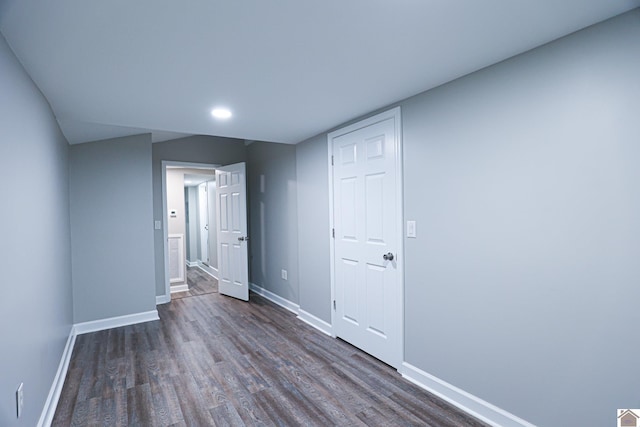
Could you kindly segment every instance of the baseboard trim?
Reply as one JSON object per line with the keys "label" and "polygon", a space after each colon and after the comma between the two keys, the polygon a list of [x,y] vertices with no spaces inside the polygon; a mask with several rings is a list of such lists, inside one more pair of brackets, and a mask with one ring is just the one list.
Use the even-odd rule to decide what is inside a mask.
{"label": "baseboard trim", "polygon": [[[121,316],[74,324],[71,328],[66,344],[63,351],[59,365],[47,398],[37,425],[39,427],[49,427],[52,423],[67,373],[75,342],[78,335],[93,332],[155,320],[159,320],[157,309],[146,312],[138,313],[130,315]],[[163,296],[157,298],[163,298]]]}
{"label": "baseboard trim", "polygon": [[170,295],[159,295],[161,296],[156,296],[156,305],[157,305],[165,304],[171,302],[171,298]]}
{"label": "baseboard trim", "polygon": [[255,293],[284,308],[297,315],[299,311],[299,305],[292,302],[254,283],[249,283],[249,289]]}
{"label": "baseboard trim", "polygon": [[422,388],[453,405],[465,412],[495,427],[536,427],[536,426],[510,413],[487,402],[436,377],[406,362],[403,362],[400,372],[404,378]]}
{"label": "baseboard trim", "polygon": [[170,288],[170,292],[171,294],[180,292],[184,292],[189,290],[188,284],[182,284],[180,285],[171,285]]}
{"label": "baseboard trim", "polygon": [[60,362],[41,415],[37,425],[39,427],[49,427],[52,423],[64,383],[68,369],[76,338],[75,329],[73,325],[70,330],[68,338],[62,354]]}
{"label": "baseboard trim", "polygon": [[218,269],[202,264],[204,263],[198,262],[197,267],[214,278],[214,279],[218,280]]}
{"label": "baseboard trim", "polygon": [[186,265],[189,267],[198,267],[199,262],[197,261],[192,261],[186,260]]}
{"label": "baseboard trim", "polygon": [[317,317],[307,312],[302,309],[299,309],[298,314],[298,319],[302,321],[315,328],[326,335],[333,336],[332,329],[332,325]]}
{"label": "baseboard trim", "polygon": [[97,320],[75,324],[73,329],[75,334],[77,335],[109,329],[157,320],[159,320],[158,311],[156,310],[151,310],[151,311]]}

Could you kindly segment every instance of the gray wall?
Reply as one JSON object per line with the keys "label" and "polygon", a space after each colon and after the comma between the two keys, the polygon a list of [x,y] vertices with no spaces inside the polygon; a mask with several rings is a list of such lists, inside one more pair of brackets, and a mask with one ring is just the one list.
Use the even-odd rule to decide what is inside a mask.
{"label": "gray wall", "polygon": [[[296,173],[296,146],[261,142],[256,142],[248,146],[248,182],[250,205],[250,277],[252,282],[294,303],[299,303],[298,266],[298,241]],[[284,281],[281,277],[281,269],[287,270],[288,279]],[[261,188],[261,179],[264,179],[264,188]]]}
{"label": "gray wall", "polygon": [[[640,9],[402,102],[404,155],[405,219],[417,220],[418,239],[406,239],[405,361],[529,421],[541,425],[612,425],[617,408],[638,407],[640,367],[633,342],[640,322],[640,206],[639,129],[637,123],[640,112]],[[326,166],[326,134],[297,147],[301,237],[319,206],[302,196],[313,177],[304,170]],[[312,263],[328,264],[328,254],[318,245],[313,249],[300,247],[301,279]],[[318,283],[302,279],[300,294],[305,296],[309,286],[326,300],[330,286],[318,293]],[[316,197],[326,198],[326,173],[317,175]],[[310,304],[311,313],[324,319],[327,310]]]}
{"label": "gray wall", "polygon": [[[162,160],[226,165],[244,161],[246,161],[246,148],[243,141],[229,138],[202,136],[195,136],[152,144],[153,164],[153,218],[158,221],[163,221],[162,202]],[[163,236],[162,230],[155,230],[154,241],[156,292],[157,296],[165,295],[165,282]]]}
{"label": "gray wall", "polygon": [[[0,353],[0,426],[33,426],[37,424],[55,375],[72,323],[71,257],[70,253],[67,142],[61,133],[47,102],[13,55],[4,38],[0,35],[0,152],[2,163],[2,178],[0,182],[0,199],[3,207],[0,211],[0,223],[4,225],[2,248],[0,252],[0,270],[2,274],[2,297],[0,301],[0,335],[2,342]],[[25,407],[21,420],[16,418],[15,393],[20,382],[24,382]]]}
{"label": "gray wall", "polygon": [[155,310],[153,251],[153,225],[151,187],[151,135],[147,134],[70,146],[69,150],[70,174],[70,205],[73,270],[74,322],[82,322]]}
{"label": "gray wall", "polygon": [[300,309],[308,312],[330,324],[331,322],[331,311],[330,264],[328,255],[330,250],[329,220],[328,170],[327,155],[327,138],[325,134],[296,145],[297,186],[298,212],[298,240],[300,293],[299,297]]}

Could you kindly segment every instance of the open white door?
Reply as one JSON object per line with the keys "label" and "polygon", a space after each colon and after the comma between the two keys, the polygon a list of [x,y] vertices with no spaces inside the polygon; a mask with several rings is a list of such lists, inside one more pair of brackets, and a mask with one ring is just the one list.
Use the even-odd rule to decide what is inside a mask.
{"label": "open white door", "polygon": [[219,293],[247,301],[249,296],[248,271],[248,246],[246,204],[246,167],[244,162],[216,168],[217,194],[217,244]]}

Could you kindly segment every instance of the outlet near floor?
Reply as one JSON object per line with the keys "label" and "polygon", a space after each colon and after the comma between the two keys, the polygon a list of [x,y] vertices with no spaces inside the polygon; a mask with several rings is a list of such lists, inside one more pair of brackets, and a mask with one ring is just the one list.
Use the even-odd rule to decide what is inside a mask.
{"label": "outlet near floor", "polygon": [[287,270],[283,269],[281,271],[281,276],[283,280],[288,280],[288,277]]}

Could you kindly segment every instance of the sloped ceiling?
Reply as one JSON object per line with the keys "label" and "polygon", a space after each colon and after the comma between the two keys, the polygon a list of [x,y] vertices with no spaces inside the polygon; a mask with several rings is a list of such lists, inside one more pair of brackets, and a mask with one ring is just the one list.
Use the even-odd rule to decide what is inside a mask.
{"label": "sloped ceiling", "polygon": [[[21,62],[50,103],[69,142],[76,143],[148,131],[165,139],[192,133],[287,143],[296,143],[363,114],[431,88],[639,6],[640,0],[524,0],[320,0],[233,0],[134,0],[87,1],[83,0],[5,0],[0,9],[0,30]],[[232,109],[234,116],[226,121],[213,120],[209,111],[218,105]]]}

